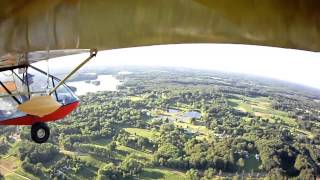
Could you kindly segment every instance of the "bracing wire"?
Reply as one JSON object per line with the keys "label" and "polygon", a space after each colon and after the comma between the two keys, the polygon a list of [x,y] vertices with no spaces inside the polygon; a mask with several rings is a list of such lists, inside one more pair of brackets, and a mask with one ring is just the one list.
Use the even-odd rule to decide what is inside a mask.
{"label": "bracing wire", "polygon": [[47,46],[47,57],[46,61],[47,67],[47,84],[46,91],[48,95],[51,89],[50,84],[50,78],[49,71],[50,71],[49,67],[50,51],[50,38],[51,40],[49,31],[50,27],[50,23],[49,25],[50,21],[49,21],[50,19],[49,14],[48,12],[46,18],[47,22],[47,39],[48,37]]}
{"label": "bracing wire", "polygon": [[48,57],[46,61],[47,67],[47,73],[46,71],[47,77],[47,83],[46,92],[49,93],[51,88],[50,85],[50,77],[49,72],[50,74],[50,69],[49,64],[50,66],[49,61],[49,53],[50,53],[48,49],[47,54],[48,52]]}

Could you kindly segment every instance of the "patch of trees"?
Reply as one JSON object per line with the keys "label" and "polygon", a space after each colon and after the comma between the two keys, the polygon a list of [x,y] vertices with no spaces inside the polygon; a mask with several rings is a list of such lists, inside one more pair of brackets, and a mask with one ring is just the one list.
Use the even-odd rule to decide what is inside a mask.
{"label": "patch of trees", "polygon": [[241,123],[241,119],[248,116],[248,113],[244,113],[233,108],[231,108],[227,101],[223,99],[220,99],[220,101],[216,101],[207,108],[207,114],[203,119],[207,128],[213,130],[215,133],[227,135],[235,137],[241,136],[247,131],[243,127]]}
{"label": "patch of trees", "polygon": [[3,141],[4,142],[0,142],[0,155],[3,155],[7,153],[10,148],[10,146],[7,142]]}
{"label": "patch of trees", "polygon": [[7,136],[12,135],[15,131],[16,133],[16,126],[0,126],[0,134],[3,136]]}
{"label": "patch of trees", "polygon": [[186,134],[184,129],[179,127],[176,127],[174,124],[170,123],[166,123],[168,124],[163,124],[160,128],[160,137],[158,141],[158,144],[162,144],[169,143],[175,145],[177,148],[182,149],[184,148],[184,144],[187,142],[190,137]]}
{"label": "patch of trees", "polygon": [[21,144],[18,150],[20,159],[21,161],[28,160],[27,162],[29,162],[33,164],[42,163],[48,162],[49,161],[56,157],[58,154],[59,156],[59,148],[56,146],[52,144],[47,143],[43,144],[38,144],[27,142],[25,142]]}
{"label": "patch of trees", "polygon": [[83,122],[83,125],[85,125],[85,122],[96,122],[88,126],[84,126],[80,127],[81,131],[81,134],[85,134],[85,130],[90,131],[99,131],[99,132],[111,130],[112,135],[112,129],[109,129],[111,124],[116,125],[120,124],[123,125],[127,124],[127,125],[144,128],[146,124],[145,125],[145,120],[149,118],[145,111],[140,111],[145,108],[144,104],[137,102],[133,102],[126,98],[122,98],[120,99],[113,96],[109,97],[109,95],[101,96],[106,98],[102,100],[100,96],[85,96],[81,97],[82,99],[83,105],[79,107],[79,111],[72,114],[73,119],[77,119],[77,122]]}
{"label": "patch of trees", "polygon": [[259,155],[257,160],[262,162],[260,169],[269,172],[269,177],[282,177],[286,176],[295,177],[315,177],[315,175],[319,173],[319,168],[317,165],[319,158],[317,154],[313,150],[311,146],[297,148],[274,137],[274,139],[262,139],[255,137],[251,142],[242,138],[218,138],[206,140],[199,140],[194,138],[188,139],[183,138],[183,132],[182,130],[179,135],[179,129],[169,124],[165,124],[160,128],[163,132],[160,137],[157,151],[154,153],[153,160],[155,166],[163,166],[176,169],[187,170],[193,168],[195,171],[189,171],[189,175],[199,174],[195,172],[199,169],[199,172],[204,172],[211,168],[210,174],[215,174],[220,171],[227,172],[241,172],[245,167],[247,158],[250,154],[255,155]]}
{"label": "patch of trees", "polygon": [[254,142],[250,142],[239,138],[233,139],[230,138],[220,139],[203,140],[201,141],[194,138],[189,139],[184,136],[182,131],[170,124],[161,126],[160,131],[164,132],[160,136],[158,148],[153,157],[154,164],[158,166],[163,166],[183,170],[193,168],[198,169],[203,171],[210,168],[214,169],[216,171],[222,170],[228,172],[234,172],[240,170],[244,167],[244,162],[249,153],[257,153],[257,151]]}
{"label": "patch of trees", "polygon": [[147,138],[135,135],[133,135],[129,133],[124,130],[120,130],[118,134],[113,137],[113,139],[119,142],[123,145],[135,149],[144,151],[145,149],[149,149],[152,151],[154,150],[154,146],[156,145]]}
{"label": "patch of trees", "polygon": [[155,165],[157,166],[161,166],[178,169],[185,169],[188,167],[188,163],[185,159],[184,161],[183,154],[184,152],[174,145],[170,143],[166,143],[161,145],[160,145],[158,149],[153,156],[154,161],[153,159]]}
{"label": "patch of trees", "polygon": [[273,97],[273,101],[272,106],[274,109],[284,111],[289,113],[289,114],[292,118],[296,118],[300,120],[309,121],[320,121],[320,113],[318,110],[320,107],[320,103],[312,100],[307,97],[299,96],[284,96],[278,95]]}
{"label": "patch of trees", "polygon": [[[266,140],[262,139],[257,141],[257,148],[260,154],[263,166],[266,170],[270,172],[274,169],[280,169],[282,174],[289,176],[299,176],[299,177],[303,176],[305,177],[310,176],[314,176],[320,172],[317,164],[318,162],[317,156],[316,158],[312,151],[314,157],[310,156],[310,153],[306,153],[309,151],[304,147],[294,146],[285,143],[279,140]],[[274,174],[278,174],[280,173],[276,173]]]}
{"label": "patch of trees", "polygon": [[73,148],[75,151],[83,153],[87,153],[95,157],[97,157],[101,159],[107,159],[107,160],[111,158],[112,156],[112,151],[107,147],[100,147],[95,145],[89,144],[74,143]]}
{"label": "patch of trees", "polygon": [[117,166],[113,163],[110,163],[104,166],[100,169],[99,168],[98,175],[99,179],[110,179],[115,180],[124,178],[125,179],[130,178],[136,176],[143,171],[143,164],[140,162],[128,156],[123,160],[119,166]]}
{"label": "patch of trees", "polygon": [[37,176],[43,176],[42,168],[42,164],[41,163],[33,164],[29,162],[31,161],[27,159],[23,161],[21,165],[21,166],[25,171]]}
{"label": "patch of trees", "polygon": [[70,173],[71,172],[76,174],[89,167],[86,163],[78,158],[74,157],[66,156],[62,158],[53,165],[48,172],[50,179],[55,178],[53,177],[58,177],[58,179],[68,179],[68,176]]}

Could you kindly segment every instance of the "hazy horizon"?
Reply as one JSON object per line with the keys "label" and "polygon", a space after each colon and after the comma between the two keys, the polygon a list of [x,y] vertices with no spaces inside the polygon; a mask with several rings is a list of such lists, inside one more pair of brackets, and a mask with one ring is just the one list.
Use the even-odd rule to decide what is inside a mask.
{"label": "hazy horizon", "polygon": [[[259,46],[243,45],[219,44],[178,44],[174,45],[162,45],[130,48],[102,51],[98,53],[97,57],[90,62],[84,67],[91,68],[106,66],[149,66],[172,67],[179,67],[196,69],[213,70],[219,71],[240,73],[259,76],[291,82],[320,89],[320,71],[317,71],[320,66],[320,53],[297,50]],[[52,59],[49,63],[51,68],[70,68],[70,70],[87,57],[89,54],[79,54]],[[44,62],[40,62],[39,66],[47,64]],[[63,64],[58,63],[63,61]]]}

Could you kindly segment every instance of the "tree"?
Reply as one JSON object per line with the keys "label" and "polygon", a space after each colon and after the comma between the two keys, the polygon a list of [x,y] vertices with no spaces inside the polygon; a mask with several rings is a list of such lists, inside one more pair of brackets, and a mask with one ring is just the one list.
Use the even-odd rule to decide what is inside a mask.
{"label": "tree", "polygon": [[137,141],[137,144],[139,148],[144,149],[144,147],[148,146],[149,142],[148,138],[140,137],[139,137]]}
{"label": "tree", "polygon": [[121,173],[113,163],[110,163],[106,165],[98,171],[99,179],[106,179],[115,180],[120,178],[121,174]]}
{"label": "tree", "polygon": [[42,163],[50,161],[58,155],[59,155],[59,148],[56,146],[52,144],[47,143],[39,145],[27,143],[23,142],[19,148],[19,154],[20,158],[22,161],[26,158],[28,158],[31,160],[27,162],[29,162],[35,164],[39,162],[43,162]]}
{"label": "tree", "polygon": [[38,167],[28,162],[24,161],[23,161],[21,165],[21,166],[25,171],[35,175],[41,176],[42,174],[41,168]]}
{"label": "tree", "polygon": [[212,168],[210,168],[204,171],[204,177],[208,179],[212,179],[216,173],[216,171]]}
{"label": "tree", "polygon": [[167,143],[162,145],[161,145],[158,150],[154,155],[154,159],[155,163],[160,164],[161,166],[165,166],[169,165],[167,163],[169,159],[177,159],[179,156],[179,149],[175,146],[169,143]]}
{"label": "tree", "polygon": [[278,168],[273,168],[275,169],[271,169],[268,174],[267,179],[270,180],[282,180],[286,179],[284,175],[284,171],[282,169]]}
{"label": "tree", "polygon": [[314,179],[316,178],[313,171],[310,169],[303,169],[300,171],[299,178],[302,179],[311,179],[309,180]]}
{"label": "tree", "polygon": [[241,158],[237,161],[237,165],[242,169],[244,168],[245,164],[245,160],[242,158]]}
{"label": "tree", "polygon": [[196,120],[195,118],[191,118],[190,120],[190,124],[195,124]]}
{"label": "tree", "polygon": [[142,172],[143,166],[143,164],[136,160],[128,156],[129,157],[126,157],[122,163],[121,162],[120,168],[126,175],[131,176],[135,175],[141,172]]}
{"label": "tree", "polygon": [[117,145],[115,141],[112,141],[109,145],[109,149],[112,151],[114,151],[115,150]]}
{"label": "tree", "polygon": [[191,168],[193,169],[188,170],[186,173],[186,178],[189,180],[200,180],[199,174],[198,170]]}
{"label": "tree", "polygon": [[6,143],[0,142],[0,155],[2,155],[3,153],[3,155],[7,153],[10,147],[8,144],[9,143]]}
{"label": "tree", "polygon": [[299,154],[296,159],[295,162],[294,166],[295,168],[296,169],[300,171],[303,169],[306,169],[308,166],[308,162],[307,160],[303,155]]}

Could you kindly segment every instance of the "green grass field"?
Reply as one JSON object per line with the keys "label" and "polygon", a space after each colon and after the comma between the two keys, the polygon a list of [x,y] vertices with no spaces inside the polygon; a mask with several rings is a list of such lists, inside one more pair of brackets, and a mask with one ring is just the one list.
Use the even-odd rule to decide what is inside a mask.
{"label": "green grass field", "polygon": [[140,177],[142,179],[148,180],[157,179],[174,180],[185,180],[185,173],[183,172],[172,170],[164,168],[145,168],[143,172]]}
{"label": "green grass field", "polygon": [[101,137],[101,139],[93,141],[92,140],[92,144],[100,145],[101,146],[105,146],[109,144],[112,140],[111,138],[109,139],[102,139]]}
{"label": "green grass field", "polygon": [[188,123],[176,122],[174,122],[175,125],[179,127],[181,127],[185,129],[187,129],[193,132],[197,132],[201,134],[202,135],[208,136],[210,134],[210,130],[204,126],[199,126]]}
{"label": "green grass field", "polygon": [[267,119],[269,119],[271,123],[274,123],[277,118],[281,119],[284,122],[290,126],[295,126],[297,125],[297,121],[295,119],[288,117],[288,113],[286,112],[281,111],[273,109],[271,105],[271,100],[265,97],[251,98],[246,97],[242,99],[244,100],[238,99],[228,99],[229,103],[232,107],[236,109],[244,112],[248,112],[260,117]]}
{"label": "green grass field", "polygon": [[99,168],[105,165],[106,163],[100,161],[95,158],[92,157],[88,155],[84,155],[86,156],[77,156],[83,161],[85,161],[90,164],[90,165],[94,167]]}
{"label": "green grass field", "polygon": [[144,98],[137,96],[128,96],[128,100],[129,98],[130,100],[135,102],[143,100]]}
{"label": "green grass field", "polygon": [[124,128],[124,130],[131,134],[132,134],[143,137],[147,138],[151,140],[153,140],[159,137],[160,135],[160,133],[156,131],[146,129],[136,128]]}
{"label": "green grass field", "polygon": [[33,174],[27,173],[23,170],[24,169],[19,168],[15,170],[14,173],[11,173],[5,176],[5,179],[8,180],[6,179],[11,180],[25,180],[27,179],[38,180],[39,178],[32,175]]}
{"label": "green grass field", "polygon": [[117,154],[119,155],[119,159],[122,159],[123,160],[127,155],[132,154],[141,160],[142,159],[144,159],[144,161],[151,161],[152,159],[152,154],[136,150],[132,148],[125,146],[121,145],[117,145],[117,148],[116,149],[123,152],[126,152],[126,154]]}

